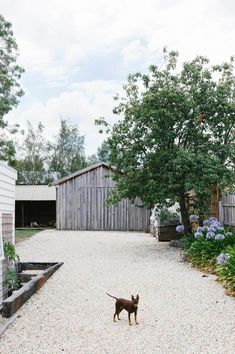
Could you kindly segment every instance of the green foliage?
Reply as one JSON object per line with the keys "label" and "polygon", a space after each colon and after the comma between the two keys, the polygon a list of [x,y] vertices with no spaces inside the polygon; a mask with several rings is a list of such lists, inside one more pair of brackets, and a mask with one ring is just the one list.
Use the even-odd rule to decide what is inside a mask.
{"label": "green foliage", "polygon": [[56,143],[51,145],[52,153],[50,165],[49,169],[55,178],[60,178],[65,176],[76,171],[85,167],[86,165],[84,150],[84,136],[80,136],[79,130],[77,126],[72,124],[69,120],[61,119],[61,122],[59,134],[56,137]]}
{"label": "green foliage", "polygon": [[90,166],[95,164],[99,162],[100,162],[100,161],[97,155],[95,154],[91,154],[93,155],[89,155],[86,159],[86,166]]}
{"label": "green foliage", "polygon": [[202,214],[206,213],[211,194],[211,189],[217,187],[221,189],[230,188],[234,185],[234,163],[235,159],[234,130],[235,116],[234,89],[235,83],[233,61],[222,65],[210,66],[208,59],[200,56],[189,62],[184,63],[180,71],[177,67],[177,61],[178,53],[164,51],[165,58],[164,65],[159,67],[152,65],[148,74],[139,74],[129,75],[127,84],[123,86],[124,92],[123,97],[117,97],[118,105],[114,109],[115,114],[120,115],[120,119],[111,127],[102,119],[95,121],[100,124],[110,133],[107,141],[110,151],[110,164],[117,167],[114,178],[118,185],[111,199],[114,203],[123,198],[131,198],[140,197],[147,206],[152,207],[156,202],[160,206],[170,206],[178,200],[186,233],[190,229],[188,203],[191,191],[195,191],[194,206],[195,210],[200,210]]}
{"label": "green foliage", "polygon": [[98,146],[97,155],[100,162],[104,162],[109,163],[110,157],[110,149],[107,141],[105,140],[104,140],[101,145],[99,148]]}
{"label": "green foliage", "polygon": [[49,151],[49,147],[48,143],[43,135],[44,127],[40,122],[35,130],[31,122],[27,121],[27,133],[25,138],[20,146],[19,145],[18,152],[19,157],[16,161],[14,165],[18,172],[18,178],[17,183],[20,184],[30,184],[28,185],[46,184],[48,183],[47,172],[47,163]]}
{"label": "green foliage", "polygon": [[15,245],[10,242],[6,242],[8,243],[4,243],[4,256],[8,258],[11,261],[19,261],[19,257],[17,253],[16,252]]}
{"label": "green foliage", "polygon": [[19,229],[15,230],[15,236],[16,242],[21,239],[29,238],[33,236],[35,234],[45,229],[41,228],[36,228],[38,229],[33,228],[35,229],[29,229],[23,230],[25,229]]}
{"label": "green foliage", "polygon": [[20,283],[18,279],[17,273],[12,269],[8,269],[5,280],[4,279],[3,286],[13,290],[14,289],[18,289],[20,287]]}
{"label": "green foliage", "polygon": [[18,53],[18,48],[13,33],[11,23],[7,22],[1,14],[0,17],[0,159],[9,161],[11,164],[14,159],[15,147],[10,137],[15,131],[15,127],[9,127],[7,122],[4,120],[4,116],[14,107],[18,106],[19,100],[23,93],[18,81],[24,71],[21,67],[16,64]]}
{"label": "green foliage", "polygon": [[[19,288],[20,284],[18,280],[17,274],[14,269],[12,269],[8,267],[6,277],[3,283],[3,286],[11,289],[15,289]],[[8,258],[9,261],[19,261],[19,257],[17,253],[16,252],[15,246],[11,242],[7,242],[3,244],[4,248],[4,256]]]}
{"label": "green foliage", "polygon": [[86,162],[87,166],[89,166],[95,164],[99,162],[104,162],[109,163],[110,153],[109,145],[108,145],[107,141],[104,140],[101,145],[97,150],[97,155],[95,154],[91,155],[87,157]]}
{"label": "green foliage", "polygon": [[224,252],[228,257],[228,258],[224,265],[218,265],[216,268],[216,274],[218,275],[218,279],[222,282],[228,290],[235,292],[235,245],[229,247],[224,250]]}
{"label": "green foliage", "polygon": [[208,226],[199,227],[190,235],[185,235],[183,238],[183,243],[186,255],[188,260],[195,266],[201,268],[214,268],[216,263],[216,259],[223,251],[226,247],[230,246],[235,245],[235,233],[230,232],[228,227],[223,227],[214,217],[210,220],[206,220],[204,223]]}
{"label": "green foliage", "polygon": [[158,217],[160,221],[170,220],[173,221],[179,221],[179,215],[176,213],[171,212],[170,210],[166,208],[162,208],[158,213]]}
{"label": "green foliage", "polygon": [[223,241],[217,241],[213,239],[199,238],[193,242],[186,252],[187,257],[188,259],[193,265],[194,266],[202,268],[209,267],[214,267],[216,263],[216,257],[221,253],[225,246]]}
{"label": "green foliage", "polygon": [[186,234],[188,235],[183,235],[182,240],[181,238],[183,245],[183,247],[186,253],[186,255],[188,250],[189,250],[191,246],[196,240],[193,234]]}

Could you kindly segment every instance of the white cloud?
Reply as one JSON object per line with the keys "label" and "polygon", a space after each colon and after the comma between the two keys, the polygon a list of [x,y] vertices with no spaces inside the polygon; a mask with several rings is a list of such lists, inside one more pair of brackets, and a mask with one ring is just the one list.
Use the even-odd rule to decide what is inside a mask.
{"label": "white cloud", "polygon": [[23,128],[25,126],[23,122],[31,121],[35,127],[38,122],[42,122],[45,127],[45,136],[51,140],[58,132],[60,124],[60,118],[69,118],[74,124],[78,124],[79,128],[81,134],[86,136],[86,154],[97,153],[97,146],[100,145],[104,138],[104,136],[99,134],[99,128],[94,125],[94,120],[102,116],[106,116],[109,121],[112,122],[113,118],[112,110],[114,106],[113,97],[120,87],[120,83],[116,83],[111,81],[95,81],[93,82],[86,82],[71,85],[74,89],[71,91],[64,92],[57,97],[54,97],[47,100],[45,104],[39,101],[34,101],[29,108],[25,109],[12,111],[8,116],[8,121],[12,123],[19,122]]}
{"label": "white cloud", "polygon": [[[68,1],[62,0],[33,0],[23,0],[14,3],[14,7],[8,0],[2,0],[1,9],[3,14],[12,22],[21,54],[21,61],[27,70],[36,70],[51,78],[65,75],[89,55],[105,50],[113,50],[117,48],[123,48],[124,60],[128,59],[129,63],[137,61],[135,55],[130,56],[130,51],[134,51],[139,55],[144,55],[150,65],[150,59],[154,59],[156,51],[162,50],[163,46],[167,45],[173,49],[179,49],[184,58],[191,57],[199,53],[208,55],[217,60],[223,60],[232,54],[234,33],[233,18],[231,14],[235,9],[235,4],[230,0],[222,3],[218,0],[213,1],[207,0],[190,0],[166,1],[148,0],[144,1],[122,0],[115,2],[108,0],[72,0]],[[141,45],[140,40],[144,40],[145,46]]]}
{"label": "white cloud", "polygon": [[[1,0],[1,12],[13,25],[14,32],[20,51],[20,63],[26,70],[23,81],[26,94],[18,108],[9,114],[9,119],[23,123],[27,120],[43,122],[50,136],[58,129],[59,117],[69,117],[80,125],[81,133],[86,134],[87,153],[96,152],[96,146],[102,139],[93,123],[94,119],[100,116],[110,116],[114,104],[111,96],[121,87],[120,79],[130,72],[145,71],[150,64],[158,64],[161,59],[162,48],[166,46],[170,49],[180,50],[180,60],[187,60],[199,54],[208,56],[213,63],[228,60],[234,53],[234,39],[235,35],[234,18],[235,4],[234,0],[227,0],[223,2],[219,0],[147,0],[143,1],[129,0],[112,1],[108,0],[25,0],[17,1]],[[99,73],[96,63],[105,62]],[[105,70],[112,81],[106,81]]]}

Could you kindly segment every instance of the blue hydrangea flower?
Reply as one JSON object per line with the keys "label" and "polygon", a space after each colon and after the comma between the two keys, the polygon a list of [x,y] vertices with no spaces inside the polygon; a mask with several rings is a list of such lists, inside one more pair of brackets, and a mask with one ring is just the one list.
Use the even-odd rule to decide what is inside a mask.
{"label": "blue hydrangea flower", "polygon": [[206,238],[209,239],[214,238],[215,237],[215,233],[213,231],[209,231],[208,233],[207,231]]}
{"label": "blue hydrangea flower", "polygon": [[190,222],[194,222],[198,221],[199,217],[198,215],[193,214],[189,216],[189,218]]}
{"label": "blue hydrangea flower", "polygon": [[226,231],[225,236],[231,237],[233,235],[232,232],[227,232]]}
{"label": "blue hydrangea flower", "polygon": [[212,220],[209,222],[212,224],[219,224],[219,221],[216,219]]}
{"label": "blue hydrangea flower", "polygon": [[219,234],[215,235],[215,240],[222,240],[226,237],[222,234]]}
{"label": "blue hydrangea flower", "polygon": [[210,220],[204,220],[203,222],[203,226],[210,225]]}
{"label": "blue hydrangea flower", "polygon": [[184,226],[182,225],[178,225],[176,228],[176,232],[181,233],[185,232],[184,231]]}
{"label": "blue hydrangea flower", "polygon": [[210,226],[208,230],[208,231],[212,231],[213,232],[217,231],[217,227],[213,225],[214,226]]}
{"label": "blue hydrangea flower", "polygon": [[226,254],[222,253],[216,258],[217,264],[222,265],[224,265],[227,261],[229,258],[230,257]]}
{"label": "blue hydrangea flower", "polygon": [[210,217],[209,220],[211,222],[215,222],[216,221],[217,222],[218,221],[216,217]]}
{"label": "blue hydrangea flower", "polygon": [[203,237],[203,234],[200,232],[196,232],[194,235],[195,238]]}
{"label": "blue hydrangea flower", "polygon": [[201,226],[197,227],[196,231],[199,232],[203,231],[203,227],[199,227]]}
{"label": "blue hydrangea flower", "polygon": [[203,226],[202,229],[202,231],[209,231],[209,227],[207,226]]}
{"label": "blue hydrangea flower", "polygon": [[224,231],[224,227],[220,225],[216,228],[220,231]]}

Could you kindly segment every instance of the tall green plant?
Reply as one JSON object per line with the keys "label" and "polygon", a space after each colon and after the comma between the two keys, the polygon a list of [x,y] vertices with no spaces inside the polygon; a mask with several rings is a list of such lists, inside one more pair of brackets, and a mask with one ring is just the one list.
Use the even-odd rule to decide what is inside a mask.
{"label": "tall green plant", "polygon": [[6,242],[5,244],[4,242],[4,256],[8,258],[11,261],[19,261],[19,256],[16,252],[16,250],[14,244],[10,242]]}
{"label": "tall green plant", "polygon": [[195,191],[194,208],[205,214],[210,200],[212,188],[217,187],[221,189],[230,188],[234,185],[234,170],[235,154],[234,135],[235,113],[235,95],[234,91],[235,83],[233,59],[221,65],[210,65],[208,58],[200,56],[189,62],[185,62],[181,68],[177,67],[178,53],[173,51],[169,53],[164,51],[164,64],[160,66],[151,65],[147,74],[137,73],[129,76],[127,82],[124,86],[124,94],[116,97],[117,105],[114,109],[114,113],[120,116],[119,120],[111,127],[104,118],[96,120],[96,124],[103,125],[109,135],[107,141],[110,151],[110,163],[118,168],[113,176],[118,185],[109,201],[114,203],[123,198],[133,199],[139,196],[145,204],[152,208],[155,203],[164,206],[169,206],[178,201],[186,233],[190,230],[189,215],[189,201],[191,192]]}
{"label": "tall green plant", "polygon": [[0,14],[0,160],[6,160],[12,163],[15,155],[15,147],[10,135],[15,132],[15,127],[9,127],[7,122],[4,117],[12,108],[17,106],[19,102],[19,98],[23,95],[23,91],[20,87],[19,80],[24,70],[23,68],[17,65],[18,49],[17,44],[12,29],[12,25]]}
{"label": "tall green plant", "polygon": [[[8,265],[7,271],[5,279],[3,283],[3,286],[9,289],[18,289],[20,285],[20,283],[18,279],[18,276],[14,268],[9,267],[9,263]],[[4,256],[10,261],[19,261],[19,256],[16,252],[16,250],[14,244],[10,242],[6,242],[5,244],[4,242]]]}
{"label": "tall green plant", "polygon": [[28,184],[32,185],[43,184],[48,184],[47,175],[48,163],[49,144],[46,139],[43,135],[44,131],[44,127],[42,123],[38,123],[36,130],[32,123],[28,121],[27,124],[27,129],[25,137],[19,147],[18,152],[18,158],[15,164],[15,166],[18,172],[18,177],[17,184]]}
{"label": "tall green plant", "polygon": [[61,122],[59,134],[56,136],[56,140],[54,144],[51,144],[52,152],[51,160],[50,165],[50,170],[52,174],[54,174],[55,178],[59,178],[63,177],[80,169],[86,166],[85,156],[84,151],[84,136],[80,135],[77,125],[72,124],[69,120],[61,119]]}

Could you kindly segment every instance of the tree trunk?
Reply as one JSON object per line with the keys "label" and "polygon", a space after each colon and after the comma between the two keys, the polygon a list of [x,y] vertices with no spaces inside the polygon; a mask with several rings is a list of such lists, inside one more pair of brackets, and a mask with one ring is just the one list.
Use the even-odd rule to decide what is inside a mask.
{"label": "tree trunk", "polygon": [[189,220],[189,215],[187,207],[187,203],[185,194],[182,194],[179,199],[180,209],[182,220],[184,227],[184,233],[187,234],[191,232],[191,226]]}

